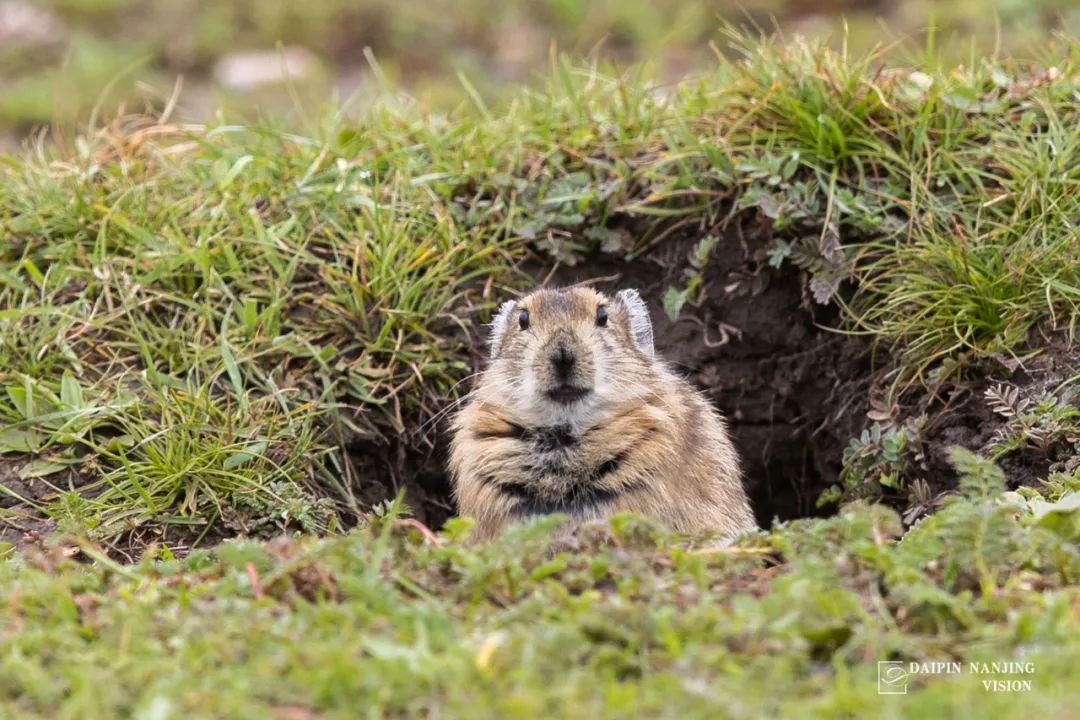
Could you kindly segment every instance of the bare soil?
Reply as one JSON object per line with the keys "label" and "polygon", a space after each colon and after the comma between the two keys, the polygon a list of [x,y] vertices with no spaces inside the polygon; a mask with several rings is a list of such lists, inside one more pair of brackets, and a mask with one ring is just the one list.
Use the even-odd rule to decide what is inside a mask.
{"label": "bare soil", "polygon": [[[54,521],[44,517],[31,506],[0,490],[0,542],[8,542],[21,547],[34,538],[47,535],[55,529]],[[41,499],[53,491],[42,479],[21,479],[18,474],[18,469],[26,463],[25,458],[9,455],[0,455],[0,485],[22,498],[31,502]]]}

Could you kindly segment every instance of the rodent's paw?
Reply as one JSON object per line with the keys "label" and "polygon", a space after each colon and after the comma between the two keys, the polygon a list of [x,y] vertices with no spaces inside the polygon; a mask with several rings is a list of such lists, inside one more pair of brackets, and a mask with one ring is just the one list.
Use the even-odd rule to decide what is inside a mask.
{"label": "rodent's paw", "polygon": [[553,552],[581,553],[589,550],[616,544],[615,538],[606,519],[591,519],[571,522],[561,528],[559,534],[554,538],[551,546]]}

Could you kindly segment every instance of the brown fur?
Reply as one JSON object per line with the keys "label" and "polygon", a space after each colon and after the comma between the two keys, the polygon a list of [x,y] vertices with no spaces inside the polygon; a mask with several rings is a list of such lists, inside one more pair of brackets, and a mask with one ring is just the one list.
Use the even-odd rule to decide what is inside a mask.
{"label": "brown fur", "polygon": [[[651,325],[644,305],[633,291],[609,297],[587,287],[562,290],[539,290],[502,308],[492,331],[492,359],[454,423],[450,468],[460,514],[476,519],[476,539],[494,539],[508,523],[538,513],[565,512],[578,521],[604,518],[616,512],[630,511],[654,517],[676,532],[715,531],[727,539],[757,528],[740,478],[739,462],[722,418],[702,395],[652,354]],[[598,326],[597,308],[603,306],[608,314],[606,325]],[[521,310],[528,310],[528,329],[519,328]]]}

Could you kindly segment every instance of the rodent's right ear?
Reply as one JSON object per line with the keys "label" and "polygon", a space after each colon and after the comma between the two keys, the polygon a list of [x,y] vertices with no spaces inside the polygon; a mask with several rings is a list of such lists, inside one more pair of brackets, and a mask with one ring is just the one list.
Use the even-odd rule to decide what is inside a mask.
{"label": "rodent's right ear", "polygon": [[489,343],[490,357],[494,360],[500,346],[512,314],[517,304],[513,299],[502,303],[490,325]]}
{"label": "rodent's right ear", "polygon": [[616,292],[616,300],[627,310],[631,332],[635,346],[646,355],[650,357],[654,355],[653,335],[653,329],[647,305],[636,289],[626,289]]}

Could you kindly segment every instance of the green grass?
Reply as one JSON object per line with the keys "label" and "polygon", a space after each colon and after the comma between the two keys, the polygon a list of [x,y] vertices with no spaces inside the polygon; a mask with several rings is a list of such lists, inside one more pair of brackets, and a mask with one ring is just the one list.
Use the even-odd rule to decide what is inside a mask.
{"label": "green grass", "polygon": [[[776,229],[767,264],[806,268],[816,301],[843,304],[845,330],[871,335],[899,351],[895,386],[947,379],[987,358],[1029,354],[1041,346],[1032,331],[1073,333],[1080,290],[1077,232],[1080,117],[1075,101],[1078,46],[1063,38],[1048,46],[1041,64],[987,58],[968,70],[897,66],[890,56],[849,57],[814,44],[775,45],[730,36],[740,58],[659,94],[641,73],[615,77],[559,59],[544,90],[524,90],[506,104],[488,108],[476,97],[447,117],[390,94],[355,125],[333,115],[299,132],[267,126],[182,126],[127,118],[66,145],[42,145],[0,166],[0,229],[9,241],[0,251],[0,449],[38,458],[28,473],[56,481],[58,493],[35,504],[63,526],[105,541],[150,523],[264,525],[266,510],[292,497],[298,508],[272,525],[322,530],[363,513],[357,492],[372,483],[342,448],[350,443],[428,442],[419,424],[446,407],[469,368],[464,331],[513,286],[530,282],[514,270],[530,245],[567,264],[597,252],[635,258],[683,227],[724,228],[732,208],[765,215]],[[63,474],[73,469],[94,480],[87,490],[71,490]],[[692,262],[698,267],[724,245],[707,241]],[[693,280],[668,307],[696,300]]]}
{"label": "green grass", "polygon": [[[570,552],[551,548],[544,522],[481,550],[462,543],[468,523],[451,523],[441,545],[362,500],[379,479],[349,448],[430,443],[430,419],[449,406],[471,367],[467,330],[513,289],[536,282],[520,270],[531,256],[573,264],[604,253],[632,261],[699,227],[693,269],[732,249],[740,228],[764,216],[774,235],[759,268],[806,269],[808,296],[842,306],[838,331],[868,334],[892,351],[896,390],[936,384],[1071,337],[1077,316],[1078,45],[1064,37],[1046,45],[1040,63],[988,58],[956,70],[897,56],[850,56],[804,42],[784,46],[731,36],[738,57],[672,88],[558,59],[546,85],[493,105],[468,92],[453,113],[436,113],[390,92],[357,123],[315,113],[301,125],[184,125],[134,117],[0,161],[0,454],[23,478],[52,490],[24,498],[26,483],[0,485],[29,511],[3,510],[0,521],[20,528],[30,510],[53,518],[67,535],[55,549],[0,549],[0,714],[18,717],[338,717],[402,715],[603,716],[1061,715],[1079,700],[1077,472],[1064,462],[1035,487],[1006,494],[1002,472],[971,454],[958,453],[959,491],[907,533],[892,509],[857,503],[828,518],[783,524],[727,553],[701,548],[628,517],[615,520],[609,542],[590,530]],[[1032,693],[988,694],[973,676],[914,678],[912,696],[891,699],[876,692],[876,661],[1032,661]],[[1002,393],[990,405],[1011,424],[990,450],[997,460],[1034,443],[1075,444],[1075,412],[1066,382],[1034,406]],[[895,436],[870,436],[850,452],[846,483],[903,474]],[[269,536],[293,530],[289,539],[173,553],[224,535]],[[671,288],[669,312],[690,312],[702,285],[691,275],[685,288]],[[78,547],[87,565],[67,560],[65,547]],[[131,547],[139,563],[118,564]]]}
{"label": "green grass", "polygon": [[[1080,698],[1078,507],[1063,500],[1049,513],[1037,492],[1003,494],[999,470],[963,454],[964,494],[897,541],[901,520],[882,506],[850,505],[832,519],[794,522],[728,550],[698,547],[631,516],[580,534],[576,550],[551,548],[551,519],[517,528],[505,541],[476,550],[461,543],[470,523],[456,520],[436,545],[395,519],[396,507],[345,537],[228,544],[175,561],[167,555],[129,567],[115,564],[89,543],[80,547],[97,561],[92,568],[63,558],[63,545],[0,563],[0,713],[9,718],[191,717],[312,718],[412,716],[469,717],[879,717],[1064,716]],[[964,663],[961,675],[913,675],[908,696],[879,696],[876,669],[877,660]],[[1028,673],[979,675],[969,672],[968,662],[1031,663]],[[985,692],[982,680],[1029,680],[1031,692]]]}
{"label": "green grass", "polygon": [[[176,507],[185,516],[222,516],[222,495],[266,507],[281,500],[267,491],[276,484],[333,488],[340,503],[357,510],[341,455],[325,464],[316,442],[401,433],[424,405],[433,412],[463,369],[460,340],[447,335],[457,324],[462,290],[505,266],[498,239],[482,241],[419,194],[395,199],[410,186],[401,176],[384,182],[355,162],[321,167],[329,146],[279,132],[237,130],[194,135],[168,129],[167,143],[117,160],[128,167],[89,169],[117,136],[100,135],[85,164],[50,179],[25,165],[12,165],[4,198],[8,228],[16,241],[6,249],[2,357],[7,393],[0,403],[5,448],[58,457],[74,445],[105,490],[86,505],[63,495],[49,512],[80,522],[99,537],[115,534]],[[80,399],[76,405],[62,398],[65,382]],[[326,529],[325,517],[309,529]]]}

